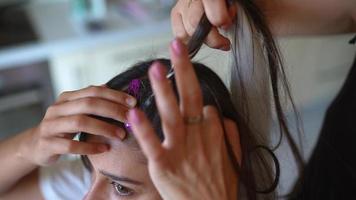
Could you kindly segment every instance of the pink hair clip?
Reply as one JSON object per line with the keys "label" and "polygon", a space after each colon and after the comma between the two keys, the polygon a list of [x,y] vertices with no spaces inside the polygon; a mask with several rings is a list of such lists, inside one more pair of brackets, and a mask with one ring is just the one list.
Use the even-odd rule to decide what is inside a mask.
{"label": "pink hair clip", "polygon": [[[128,95],[129,94],[133,96],[137,99],[139,99],[140,94],[141,80],[139,79],[133,79],[129,84],[127,88]],[[132,129],[130,124],[128,123],[124,123],[125,128],[127,131],[128,132],[132,132]]]}
{"label": "pink hair clip", "polygon": [[133,79],[128,86],[127,92],[131,95],[135,97],[135,98],[139,98],[140,87],[141,85],[141,80],[139,79]]}

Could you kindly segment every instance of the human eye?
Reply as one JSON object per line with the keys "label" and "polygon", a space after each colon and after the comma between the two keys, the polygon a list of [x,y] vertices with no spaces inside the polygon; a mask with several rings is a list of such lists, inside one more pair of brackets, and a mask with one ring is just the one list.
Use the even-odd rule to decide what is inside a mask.
{"label": "human eye", "polygon": [[114,181],[112,181],[111,184],[112,184],[114,188],[116,193],[120,196],[129,196],[133,195],[134,191],[133,190],[118,183]]}

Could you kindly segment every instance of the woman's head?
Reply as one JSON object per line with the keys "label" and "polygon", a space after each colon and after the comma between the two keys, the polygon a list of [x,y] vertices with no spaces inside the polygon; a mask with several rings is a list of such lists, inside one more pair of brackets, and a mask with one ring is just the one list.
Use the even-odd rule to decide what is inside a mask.
{"label": "woman's head", "polygon": [[[121,141],[113,141],[97,136],[82,134],[81,140],[86,140],[90,142],[96,142],[103,141],[110,144],[111,148],[109,152],[92,156],[84,157],[83,162],[91,169],[93,176],[93,184],[88,195],[111,195],[104,198],[114,197],[113,198],[126,196],[135,199],[156,199],[159,197],[149,177],[146,160],[130,130],[125,124],[110,119],[95,117],[100,119],[120,126],[122,130],[127,132],[127,136],[125,140]],[[227,141],[229,156],[234,166],[235,171],[240,174],[242,185],[246,185],[246,188],[257,188],[249,186],[254,183],[253,170],[249,163],[250,153],[257,145],[254,139],[254,134],[249,131],[242,117],[237,113],[231,100],[229,92],[224,84],[214,72],[204,65],[197,63],[193,63],[194,68],[201,86],[204,103],[204,105],[214,105],[218,110],[221,118],[228,118],[238,124],[241,144],[243,163],[240,167],[234,154],[229,141]],[[137,107],[144,111],[151,122],[160,140],[164,141],[164,135],[161,128],[161,121],[156,106],[153,93],[151,87],[147,74],[149,68],[154,61],[159,61],[169,69],[170,61],[165,59],[160,59],[139,63],[115,77],[105,85],[114,90],[126,91],[137,98]],[[170,78],[172,86],[178,99],[178,97],[174,76]]]}
{"label": "woman's head", "polygon": [[[156,106],[154,97],[147,74],[149,67],[156,61],[161,63],[169,70],[171,65],[169,60],[165,59],[150,60],[152,61],[142,62],[137,64],[125,72],[115,77],[106,84],[109,88],[126,92],[137,98],[137,107],[144,111],[149,119],[150,119],[161,141],[165,140],[161,129],[161,121]],[[204,65],[197,63],[193,63],[201,87],[204,105],[212,105],[218,108],[221,112],[222,116],[233,119],[239,118],[236,115],[237,113],[233,107],[228,90],[218,76],[214,72]],[[170,79],[171,84],[178,100],[178,96],[176,83],[174,75]]]}

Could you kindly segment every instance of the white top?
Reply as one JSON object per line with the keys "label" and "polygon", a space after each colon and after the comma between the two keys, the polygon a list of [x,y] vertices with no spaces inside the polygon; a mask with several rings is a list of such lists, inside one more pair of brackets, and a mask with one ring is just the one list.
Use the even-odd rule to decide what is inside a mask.
{"label": "white top", "polygon": [[41,168],[39,174],[39,183],[40,187],[43,197],[47,200],[75,200],[82,199],[90,188],[91,180],[90,172],[87,170],[79,159],[74,160],[69,160],[61,161],[55,165],[48,167]]}

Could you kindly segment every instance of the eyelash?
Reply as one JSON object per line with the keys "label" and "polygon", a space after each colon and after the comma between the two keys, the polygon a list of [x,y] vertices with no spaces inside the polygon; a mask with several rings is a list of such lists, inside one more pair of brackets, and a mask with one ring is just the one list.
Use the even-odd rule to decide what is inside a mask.
{"label": "eyelash", "polygon": [[[116,182],[113,181],[109,184],[113,185],[114,188],[116,193],[120,196],[130,196],[132,195],[134,191],[131,189],[120,184]],[[124,190],[125,191],[120,191],[120,190]]]}

